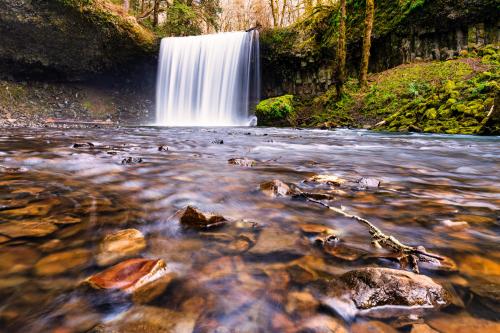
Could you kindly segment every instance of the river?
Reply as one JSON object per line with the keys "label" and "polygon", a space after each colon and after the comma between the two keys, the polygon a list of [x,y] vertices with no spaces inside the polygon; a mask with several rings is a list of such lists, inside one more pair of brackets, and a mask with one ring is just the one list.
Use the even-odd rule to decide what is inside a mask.
{"label": "river", "polygon": [[[490,137],[408,134],[389,134],[350,130],[329,131],[263,128],[182,128],[129,127],[116,129],[2,129],[0,136],[0,332],[112,332],[107,325],[133,316],[148,323],[129,323],[115,331],[140,332],[160,318],[174,322],[193,318],[172,329],[165,327],[156,331],[198,332],[292,332],[309,327],[308,321],[332,320],[347,329],[370,324],[407,332],[418,325],[428,325],[443,332],[456,331],[461,322],[463,327],[497,330],[500,269],[499,215],[500,201],[500,137]],[[356,315],[347,318],[321,305],[319,285],[335,279],[346,271],[368,266],[400,268],[386,250],[374,247],[365,226],[314,203],[287,196],[273,197],[260,191],[260,184],[276,179],[298,186],[305,191],[331,196],[327,203],[368,220],[384,232],[411,246],[424,246],[426,250],[447,257],[448,266],[439,268],[422,266],[421,273],[446,287],[455,296],[452,305],[405,317]],[[172,278],[162,291],[144,303],[82,287],[82,280],[111,266],[98,260],[103,237],[121,230],[138,229],[147,243],[131,257],[163,259]],[[201,232],[184,228],[179,224],[178,211],[190,204],[203,211],[216,212],[231,221],[226,227]],[[319,224],[336,234],[336,250],[327,252],[315,244],[313,237]],[[304,181],[316,175],[338,176],[339,185]],[[233,165],[227,162],[233,158],[253,159],[252,166]],[[370,179],[367,187],[358,182],[361,178]]]}

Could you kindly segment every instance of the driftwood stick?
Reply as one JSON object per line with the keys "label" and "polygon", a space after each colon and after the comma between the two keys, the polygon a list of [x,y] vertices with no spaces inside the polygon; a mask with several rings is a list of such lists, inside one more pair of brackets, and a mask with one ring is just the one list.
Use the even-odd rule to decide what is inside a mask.
{"label": "driftwood stick", "polygon": [[405,257],[409,257],[414,269],[418,274],[418,261],[426,259],[421,257],[427,257],[439,260],[444,260],[444,258],[438,255],[431,253],[419,248],[406,245],[400,242],[398,239],[391,235],[387,235],[369,221],[361,217],[348,213],[341,209],[327,204],[319,200],[314,199],[310,196],[314,194],[300,191],[296,196],[301,197],[308,201],[325,207],[347,218],[353,219],[367,226],[372,237],[373,242],[389,249],[396,253],[400,253]]}

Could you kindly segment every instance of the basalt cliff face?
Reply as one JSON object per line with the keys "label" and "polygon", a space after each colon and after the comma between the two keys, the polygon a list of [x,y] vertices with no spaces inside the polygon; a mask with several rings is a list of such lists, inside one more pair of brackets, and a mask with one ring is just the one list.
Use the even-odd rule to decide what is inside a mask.
{"label": "basalt cliff face", "polygon": [[97,74],[129,72],[131,66],[141,63],[142,59],[153,60],[157,49],[157,41],[153,34],[139,25],[133,17],[126,16],[106,1],[96,0],[9,0],[0,2],[0,76],[4,78],[27,79],[84,80]]}
{"label": "basalt cliff face", "polygon": [[[414,1],[402,0],[376,1],[376,8],[370,64],[370,72],[378,72],[409,62],[431,60],[447,60],[459,55],[460,51],[500,42],[498,13],[500,9],[498,2],[493,0],[418,0]],[[264,31],[261,40],[263,76],[262,96],[267,97],[290,94],[307,97],[316,95],[324,92],[333,85],[333,66],[336,44],[337,9],[333,8],[319,13],[295,26],[284,29]],[[348,70],[352,75],[356,75],[360,61],[364,13],[364,1],[356,0],[348,0],[347,21],[348,55]]]}

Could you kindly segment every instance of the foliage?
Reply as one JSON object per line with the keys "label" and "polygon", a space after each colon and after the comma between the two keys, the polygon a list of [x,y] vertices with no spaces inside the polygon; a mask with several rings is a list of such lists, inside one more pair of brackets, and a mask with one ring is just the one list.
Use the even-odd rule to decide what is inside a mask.
{"label": "foliage", "polygon": [[[498,47],[490,46],[471,54],[472,58],[464,58],[442,62],[418,63],[400,66],[372,76],[368,89],[360,90],[353,79],[347,82],[345,92],[340,101],[336,101],[333,89],[316,98],[320,112],[315,115],[313,123],[317,124],[332,121],[338,126],[359,126],[363,124],[375,124],[385,118],[385,123],[376,129],[391,131],[415,131],[457,134],[474,134],[478,132],[494,102],[495,96],[500,93],[500,52]],[[483,58],[473,58],[479,55]]]}
{"label": "foliage", "polygon": [[269,126],[272,125],[287,125],[294,124],[295,120],[294,95],[284,95],[277,97],[271,98],[261,101],[256,107],[256,116],[257,116],[259,125]]}

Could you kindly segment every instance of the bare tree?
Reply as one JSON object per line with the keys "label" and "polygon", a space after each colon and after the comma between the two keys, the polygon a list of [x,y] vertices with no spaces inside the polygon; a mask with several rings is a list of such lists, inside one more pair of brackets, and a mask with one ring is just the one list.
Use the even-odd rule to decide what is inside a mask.
{"label": "bare tree", "polygon": [[346,0],[340,0],[340,13],[339,32],[337,50],[336,68],[335,72],[336,78],[335,84],[336,84],[337,99],[340,99],[342,94],[343,88],[345,81],[346,52]]}

